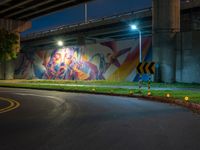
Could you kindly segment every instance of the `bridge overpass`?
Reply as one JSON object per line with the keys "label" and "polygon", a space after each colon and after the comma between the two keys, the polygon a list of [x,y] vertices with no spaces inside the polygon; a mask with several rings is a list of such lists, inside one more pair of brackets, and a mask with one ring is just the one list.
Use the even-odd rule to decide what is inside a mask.
{"label": "bridge overpass", "polygon": [[31,20],[34,18],[48,14],[57,11],[83,3],[91,1],[91,0],[49,0],[41,0],[43,1],[37,0],[1,0],[0,3],[0,18],[16,20],[25,20],[23,21]]}
{"label": "bridge overpass", "polygon": [[60,1],[54,0],[41,0],[43,1],[35,0],[17,0],[19,1],[13,0],[1,0],[0,3],[0,28],[4,28],[9,31],[17,33],[22,32],[30,28],[31,28],[31,20],[37,17],[41,16],[70,7],[72,6],[91,1],[92,0],[58,0]]}
{"label": "bridge overpass", "polygon": [[[131,38],[136,37],[135,33],[130,31],[130,24],[136,21],[140,20],[140,25],[139,25],[141,29],[143,34],[147,35],[151,35],[152,25],[152,8],[148,8],[143,10],[130,12],[113,16],[106,17],[96,20],[89,20],[86,24],[85,22],[71,25],[65,25],[50,29],[45,31],[37,32],[23,36],[21,40],[23,46],[27,47],[28,48],[32,47],[33,48],[39,48],[43,47],[43,48],[47,46],[52,48],[56,46],[56,39],[62,39],[65,43],[65,45],[79,45],[95,43],[111,40],[119,40]],[[82,37],[82,42],[81,40]]]}
{"label": "bridge overpass", "polygon": [[[59,26],[51,29],[38,32],[31,33],[26,35],[21,38],[21,42],[23,46],[22,49],[25,51],[31,48],[38,49],[44,48],[45,49],[58,47],[56,44],[58,39],[62,39],[67,46],[74,45],[90,44],[99,43],[106,41],[115,41],[129,39],[138,38],[138,33],[130,30],[130,24],[136,23],[139,27],[142,33],[142,36],[152,36],[152,8],[145,8],[147,9],[136,10],[138,11],[126,12],[121,14],[105,17],[95,20],[90,20],[86,23],[84,22],[76,24]],[[200,7],[200,3],[191,3],[187,6],[184,2],[181,7],[181,31],[190,31],[193,27],[191,18],[188,18],[188,16],[195,15],[199,14]]]}

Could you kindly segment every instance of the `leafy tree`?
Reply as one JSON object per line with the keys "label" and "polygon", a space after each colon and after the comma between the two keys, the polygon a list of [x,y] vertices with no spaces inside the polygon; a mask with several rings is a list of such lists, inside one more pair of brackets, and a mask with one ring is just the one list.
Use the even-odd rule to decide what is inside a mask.
{"label": "leafy tree", "polygon": [[19,51],[20,45],[19,40],[19,36],[17,34],[13,33],[10,32],[2,28],[2,30],[0,27],[0,63],[4,64],[3,65],[3,75],[5,80],[6,78],[6,61],[12,60],[16,58]]}
{"label": "leafy tree", "polygon": [[6,61],[11,60],[16,58],[19,51],[20,46],[19,45],[19,36],[17,34],[13,33],[10,32],[4,29],[0,29],[0,61]]}

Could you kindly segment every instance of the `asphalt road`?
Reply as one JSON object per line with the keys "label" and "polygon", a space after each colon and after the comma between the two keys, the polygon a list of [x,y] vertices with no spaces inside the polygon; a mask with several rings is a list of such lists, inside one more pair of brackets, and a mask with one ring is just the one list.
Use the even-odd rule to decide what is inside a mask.
{"label": "asphalt road", "polygon": [[168,104],[148,101],[142,99],[84,94],[74,93],[68,93],[52,91],[45,91],[22,89],[0,88],[0,150],[200,150],[200,115],[194,113],[184,108]]}

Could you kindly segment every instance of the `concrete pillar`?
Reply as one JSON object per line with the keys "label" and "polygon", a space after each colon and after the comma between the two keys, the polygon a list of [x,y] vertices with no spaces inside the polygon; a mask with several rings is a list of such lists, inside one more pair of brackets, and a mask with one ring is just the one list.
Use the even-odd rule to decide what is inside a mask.
{"label": "concrete pillar", "polygon": [[[0,19],[0,28],[3,28],[10,32],[18,34],[20,38],[20,32],[22,32],[30,28],[31,28],[31,22],[24,21],[20,21],[7,19]],[[14,77],[14,65],[13,61],[9,61],[5,62],[1,62],[0,65],[0,79],[13,79]],[[19,41],[20,43],[20,40]]]}
{"label": "concrete pillar", "polygon": [[0,80],[4,79],[4,71],[3,62],[0,62]]}
{"label": "concrete pillar", "polygon": [[1,19],[0,17],[0,28],[3,28],[7,30],[12,32],[16,32],[19,33],[24,31],[30,28],[31,28],[32,25],[31,22],[25,21],[20,21],[8,19]]}
{"label": "concrete pillar", "polygon": [[160,82],[158,81],[171,83],[175,81],[176,65],[176,33],[180,31],[180,0],[153,0],[153,61],[157,62],[156,68],[155,81]]}

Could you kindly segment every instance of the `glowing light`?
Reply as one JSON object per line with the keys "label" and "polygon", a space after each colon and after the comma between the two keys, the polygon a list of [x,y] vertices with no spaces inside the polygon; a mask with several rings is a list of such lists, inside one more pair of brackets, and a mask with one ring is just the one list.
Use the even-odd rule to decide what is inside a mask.
{"label": "glowing light", "polygon": [[168,93],[169,94],[166,94],[167,99],[168,98],[172,96]]}
{"label": "glowing light", "polygon": [[58,41],[57,44],[59,46],[63,46],[63,41]]}
{"label": "glowing light", "polygon": [[96,91],[93,87],[92,91]]}
{"label": "glowing light", "polygon": [[184,99],[185,101],[189,101],[189,97],[187,96],[185,96]]}
{"label": "glowing light", "polygon": [[147,95],[150,96],[151,96],[151,92],[148,92]]}
{"label": "glowing light", "polygon": [[138,27],[137,26],[133,24],[132,26],[131,24],[131,29],[134,30],[138,30]]}
{"label": "glowing light", "polygon": [[192,1],[191,0],[187,0],[184,2],[188,3]]}
{"label": "glowing light", "polygon": [[133,95],[134,92],[133,91],[129,91],[129,94],[132,95]]}

